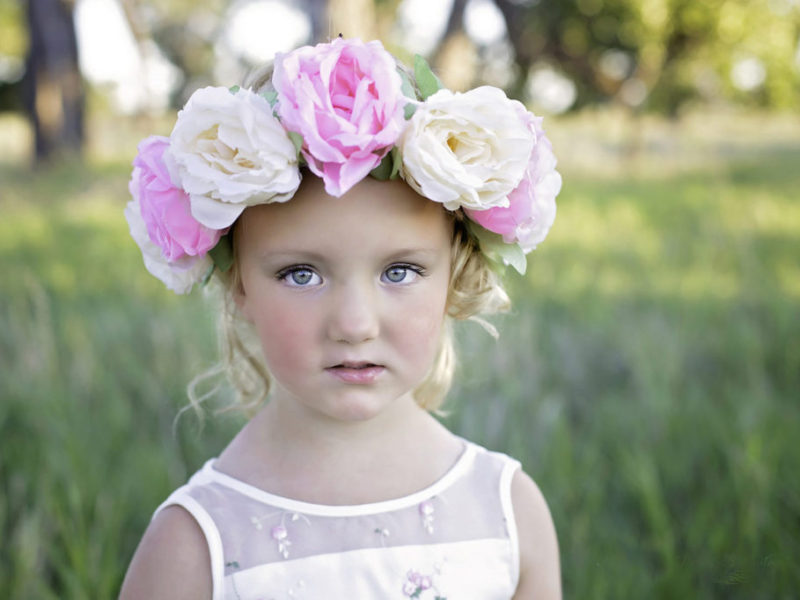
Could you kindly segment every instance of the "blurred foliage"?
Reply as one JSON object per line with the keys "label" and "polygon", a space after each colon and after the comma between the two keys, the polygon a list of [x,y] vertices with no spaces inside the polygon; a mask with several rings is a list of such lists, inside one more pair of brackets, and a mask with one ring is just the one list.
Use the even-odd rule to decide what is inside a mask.
{"label": "blurred foliage", "polygon": [[140,51],[143,56],[152,51],[147,45],[150,41],[154,42],[164,57],[177,67],[182,76],[172,95],[172,106],[182,106],[192,90],[212,83],[212,74],[214,63],[214,42],[220,37],[226,9],[230,3],[225,0],[205,0],[199,2],[188,0],[171,0],[167,2],[140,2],[132,0],[121,0],[125,15]]}
{"label": "blurred foliage", "polygon": [[[715,102],[721,100],[786,110],[800,104],[800,66],[797,56],[800,37],[800,5],[793,0],[522,0],[494,0],[506,19],[515,77],[509,91],[516,97],[523,97],[531,69],[549,66],[568,76],[577,87],[576,108],[608,101],[673,115],[688,102]],[[153,39],[164,55],[183,72],[183,79],[174,95],[174,105],[181,106],[189,90],[209,82],[215,58],[214,45],[221,35],[224,16],[233,3],[226,0],[171,0],[156,3],[120,0],[140,48]],[[26,48],[22,3],[11,0],[0,0],[0,53],[21,58]],[[765,79],[751,90],[737,88],[732,82],[731,72],[742,60],[755,60]],[[376,0],[376,31],[386,34],[400,3],[396,0]],[[305,0],[306,11],[322,11],[324,2]],[[318,14],[314,26],[321,27]]]}
{"label": "blurred foliage", "polygon": [[[800,6],[790,0],[711,0],[700,2],[693,0],[544,0],[521,3],[497,0],[497,4],[504,10],[523,78],[527,75],[527,69],[540,61],[545,61],[565,73],[578,86],[578,101],[574,108],[612,98],[638,106],[636,95],[643,99],[645,108],[673,114],[687,101],[727,99],[778,108],[794,108],[800,98],[800,66],[795,55],[800,39]],[[731,83],[731,71],[736,62],[746,58],[757,58],[766,70],[764,85],[753,93],[737,90]],[[525,80],[518,79],[516,88],[520,89]],[[643,93],[631,89],[643,85]]]}
{"label": "blurred foliage", "polygon": [[29,41],[27,31],[23,25],[25,21],[24,4],[16,0],[0,0],[0,111],[19,111],[23,109],[21,78],[24,72],[23,61],[28,48]]}
{"label": "blurred foliage", "polygon": [[27,32],[24,27],[25,18],[24,13],[24,4],[16,0],[0,0],[0,56],[5,55],[22,59],[27,49],[28,41]]}

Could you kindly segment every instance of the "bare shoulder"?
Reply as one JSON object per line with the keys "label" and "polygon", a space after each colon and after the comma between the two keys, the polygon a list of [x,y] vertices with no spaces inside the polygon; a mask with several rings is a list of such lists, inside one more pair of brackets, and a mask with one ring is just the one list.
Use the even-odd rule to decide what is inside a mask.
{"label": "bare shoulder", "polygon": [[179,506],[169,506],[162,510],[149,525],[135,553],[122,586],[120,600],[197,599],[212,598],[212,586],[210,558],[204,534],[194,518],[184,509]]}
{"label": "bare shoulder", "polygon": [[520,469],[514,473],[511,488],[512,502],[518,531],[520,550],[520,578],[514,600],[560,600],[562,596],[559,551],[555,527],[547,504],[540,490],[532,478]]}

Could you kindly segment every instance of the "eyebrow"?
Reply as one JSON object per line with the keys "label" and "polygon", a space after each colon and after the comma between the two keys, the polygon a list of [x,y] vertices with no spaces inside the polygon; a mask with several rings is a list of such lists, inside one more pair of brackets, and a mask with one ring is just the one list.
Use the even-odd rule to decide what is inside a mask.
{"label": "eyebrow", "polygon": [[421,256],[427,258],[434,258],[439,252],[439,250],[432,248],[426,248],[412,248],[402,249],[392,253],[386,257],[389,262],[408,256]]}
{"label": "eyebrow", "polygon": [[[293,261],[300,260],[312,263],[319,263],[327,261],[329,257],[323,254],[316,252],[307,250],[277,249],[261,251],[258,255],[259,261],[275,260],[278,261],[289,260]],[[387,255],[384,259],[387,262],[392,262],[407,257],[417,257],[431,259],[438,255],[439,250],[434,248],[420,247],[412,247],[410,248],[402,248]]]}
{"label": "eyebrow", "polygon": [[309,262],[319,262],[325,259],[324,255],[312,251],[284,249],[280,249],[276,250],[267,250],[263,251],[258,254],[258,259],[262,261],[267,260],[298,260],[296,259],[306,260]]}

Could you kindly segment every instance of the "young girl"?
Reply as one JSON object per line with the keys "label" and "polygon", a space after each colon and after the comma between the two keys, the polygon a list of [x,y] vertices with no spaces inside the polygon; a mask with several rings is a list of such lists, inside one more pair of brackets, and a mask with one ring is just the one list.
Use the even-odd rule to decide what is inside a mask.
{"label": "young girl", "polygon": [[[219,457],[210,461],[159,507],[134,556],[122,588],[122,599],[370,599],[377,598],[464,599],[561,598],[556,533],[543,496],[514,459],[479,447],[448,432],[430,413],[441,405],[454,371],[450,321],[505,309],[508,301],[495,272],[506,263],[524,271],[525,254],[544,238],[553,220],[560,178],[539,120],[495,88],[483,87],[458,95],[445,90],[419,57],[412,73],[396,63],[379,42],[340,39],[284,54],[247,89],[206,88],[195,93],[180,114],[170,138],[150,137],[139,145],[126,215],[149,270],[177,292],[184,293],[213,274],[224,290],[223,333],[226,365],[242,402],[257,412]],[[248,346],[248,334],[257,341],[257,351]]]}

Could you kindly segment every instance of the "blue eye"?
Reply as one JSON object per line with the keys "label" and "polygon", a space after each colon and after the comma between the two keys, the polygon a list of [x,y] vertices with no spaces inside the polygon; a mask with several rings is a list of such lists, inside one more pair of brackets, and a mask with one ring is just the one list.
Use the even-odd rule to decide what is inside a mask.
{"label": "blue eye", "polygon": [[381,278],[385,282],[397,284],[403,283],[404,284],[410,283],[416,280],[425,271],[420,267],[407,264],[397,264],[391,266],[384,271]]}
{"label": "blue eye", "polygon": [[307,267],[297,266],[299,267],[291,267],[282,271],[278,275],[278,279],[293,287],[308,287],[321,284],[321,277],[311,269]]}

